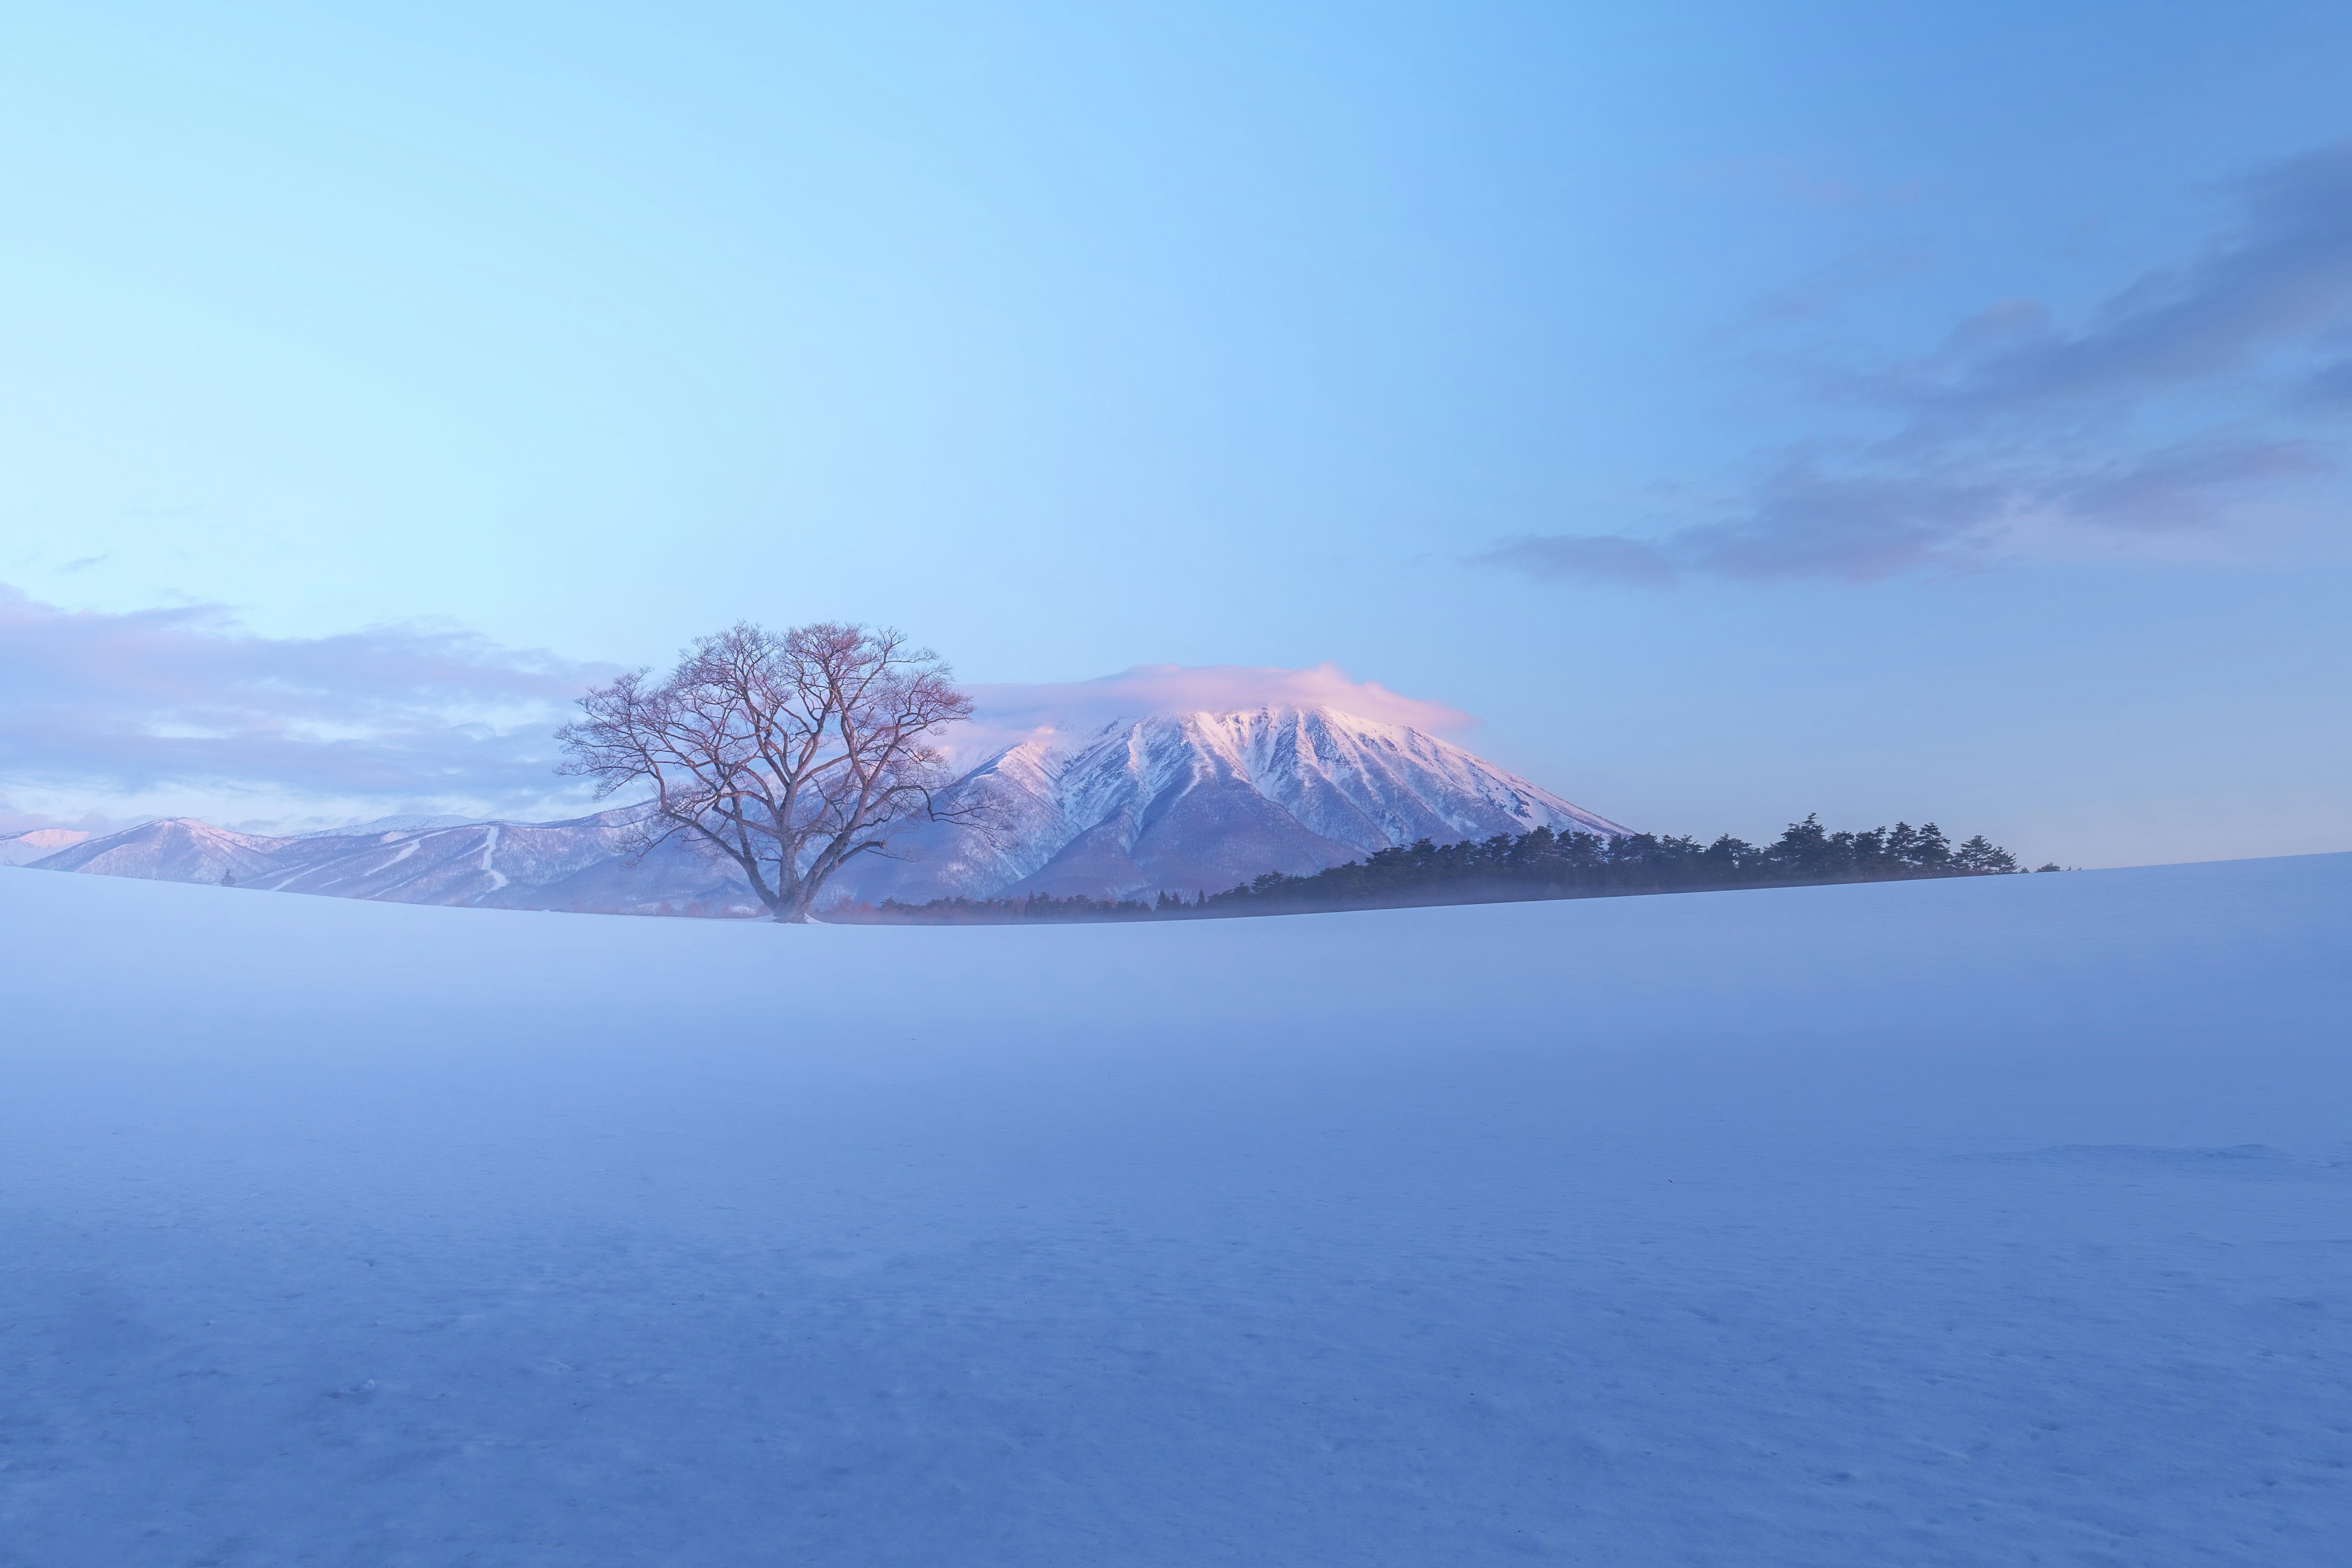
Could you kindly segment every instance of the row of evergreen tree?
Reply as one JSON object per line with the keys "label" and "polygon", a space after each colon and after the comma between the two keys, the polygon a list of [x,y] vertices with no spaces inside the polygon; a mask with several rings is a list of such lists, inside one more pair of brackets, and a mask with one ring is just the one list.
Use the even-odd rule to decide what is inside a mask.
{"label": "row of evergreen tree", "polygon": [[1768,845],[1756,846],[1727,835],[1704,844],[1693,837],[1636,834],[1620,837],[1538,827],[1528,833],[1440,845],[1428,838],[1312,874],[1267,873],[1226,891],[1185,897],[1162,891],[1151,901],[1040,895],[1003,900],[942,899],[917,906],[898,902],[835,910],[827,918],[883,923],[978,923],[1196,918],[1705,890],[2013,873],[2021,869],[2012,855],[1978,835],[1955,847],[1936,824],[1831,832],[1811,814]]}

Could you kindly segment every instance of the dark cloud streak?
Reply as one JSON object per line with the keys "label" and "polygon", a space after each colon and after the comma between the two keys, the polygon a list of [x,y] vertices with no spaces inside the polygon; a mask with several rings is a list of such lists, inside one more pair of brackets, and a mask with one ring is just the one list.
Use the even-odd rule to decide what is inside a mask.
{"label": "dark cloud streak", "polygon": [[2314,369],[2352,327],[2352,140],[2292,157],[2237,184],[2238,223],[2188,265],[2150,272],[2116,293],[2083,329],[2063,331],[2035,301],[2008,300],[1960,322],[1933,355],[1837,383],[1832,394],[1896,423],[1874,439],[1821,443],[1769,458],[1722,517],[1693,520],[1651,541],[1615,532],[1518,536],[1469,559],[1538,579],[1661,584],[1686,576],[1864,582],[1923,570],[1987,565],[2053,533],[2117,550],[2161,534],[2226,527],[2240,502],[2340,468],[2336,447],[2319,436],[2209,422],[2234,393],[2250,395],[2263,425],[2352,401],[2352,361]]}
{"label": "dark cloud streak", "polygon": [[1998,335],[1992,352],[1969,358],[1964,343],[1948,384],[1930,399],[1931,409],[2003,416],[2060,400],[2102,399],[2134,402],[2168,389],[2246,368],[2267,345],[2321,331],[2352,309],[2352,142],[2344,142],[2286,161],[2239,184],[2243,219],[2239,232],[2186,268],[2150,273],[2116,295],[2088,330],[2067,335],[2048,328]]}

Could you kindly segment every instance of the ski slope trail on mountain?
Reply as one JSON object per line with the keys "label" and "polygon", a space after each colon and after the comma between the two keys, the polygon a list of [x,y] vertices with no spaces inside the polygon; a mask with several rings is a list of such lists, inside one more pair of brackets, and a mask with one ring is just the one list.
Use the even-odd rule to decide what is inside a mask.
{"label": "ski slope trail on mountain", "polygon": [[239,888],[0,871],[0,1564],[2335,1564],[2352,1531],[2352,856],[2129,870],[1141,926],[890,928],[623,919],[265,896]]}

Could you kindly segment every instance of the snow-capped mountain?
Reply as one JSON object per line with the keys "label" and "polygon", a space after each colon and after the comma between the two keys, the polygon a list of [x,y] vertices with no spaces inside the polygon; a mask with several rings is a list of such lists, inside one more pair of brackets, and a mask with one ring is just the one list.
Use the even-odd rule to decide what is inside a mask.
{"label": "snow-capped mountain", "polygon": [[[1619,836],[1627,830],[1423,731],[1320,707],[1273,707],[1121,719],[1080,735],[1038,734],[1002,750],[965,774],[944,797],[980,819],[976,826],[926,825],[894,844],[891,858],[855,861],[831,889],[840,900],[1084,894],[1097,898],[1225,889],[1267,871],[1308,872],[1425,837],[1444,842],[1549,827]],[[760,908],[733,866],[677,838],[637,859],[639,806],[553,823],[453,822],[445,818],[388,818],[355,828],[279,837],[238,832],[178,817],[66,846],[35,863],[41,868],[425,903],[643,913],[756,914]]]}
{"label": "snow-capped mountain", "polygon": [[973,769],[947,795],[950,805],[981,807],[993,826],[923,827],[911,834],[891,861],[871,861],[845,874],[844,885],[864,899],[1083,893],[1091,896],[1224,889],[1267,871],[1309,872],[1427,837],[1442,842],[1526,832],[1539,826],[1619,837],[1628,830],[1451,744],[1407,726],[1367,720],[1328,708],[1271,706],[1233,712],[1195,712],[1118,720],[1081,736],[1040,735],[1007,748]]}

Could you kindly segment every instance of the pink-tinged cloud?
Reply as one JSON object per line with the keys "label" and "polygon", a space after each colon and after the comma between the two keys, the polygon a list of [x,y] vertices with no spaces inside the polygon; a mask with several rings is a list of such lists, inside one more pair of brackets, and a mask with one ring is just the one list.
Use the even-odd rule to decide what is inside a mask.
{"label": "pink-tinged cloud", "polygon": [[541,652],[507,648],[467,631],[429,626],[389,626],[318,638],[273,638],[250,632],[215,605],[118,614],[64,611],[0,584],[0,790],[121,798],[191,791],[264,792],[278,797],[387,802],[448,800],[487,809],[535,804],[553,792],[551,729],[570,700],[606,670]]}
{"label": "pink-tinged cloud", "polygon": [[1266,707],[1329,708],[1362,718],[1442,734],[1458,732],[1475,722],[1470,715],[1444,703],[1404,696],[1373,682],[1355,680],[1334,663],[1298,669],[1234,666],[1141,666],[1096,679],[1057,683],[972,685],[969,688],[978,706],[974,722],[953,741],[958,756],[973,761],[1030,735],[1049,731],[1066,733],[1091,731],[1115,720],[1201,711],[1225,712]]}

